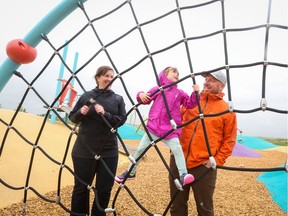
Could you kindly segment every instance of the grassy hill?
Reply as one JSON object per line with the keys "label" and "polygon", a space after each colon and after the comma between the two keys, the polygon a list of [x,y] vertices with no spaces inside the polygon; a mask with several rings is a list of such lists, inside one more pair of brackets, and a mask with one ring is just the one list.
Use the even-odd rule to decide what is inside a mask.
{"label": "grassy hill", "polygon": [[283,146],[288,146],[288,140],[286,139],[276,138],[272,138],[258,137],[264,140],[272,143],[276,145]]}

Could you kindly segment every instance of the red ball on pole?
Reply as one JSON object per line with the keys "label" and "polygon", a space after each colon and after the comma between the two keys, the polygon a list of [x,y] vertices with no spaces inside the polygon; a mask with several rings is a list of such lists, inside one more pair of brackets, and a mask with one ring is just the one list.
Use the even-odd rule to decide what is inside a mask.
{"label": "red ball on pole", "polygon": [[7,44],[6,48],[6,52],[9,58],[11,59],[15,62],[21,64],[27,64],[33,62],[37,56],[37,50],[33,47],[26,43],[21,39],[14,39]]}

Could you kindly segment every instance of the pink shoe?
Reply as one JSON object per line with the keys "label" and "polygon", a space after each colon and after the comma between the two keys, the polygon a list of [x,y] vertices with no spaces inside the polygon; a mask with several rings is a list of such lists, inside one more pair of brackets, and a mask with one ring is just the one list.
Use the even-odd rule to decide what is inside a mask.
{"label": "pink shoe", "polygon": [[194,176],[191,174],[182,174],[181,178],[180,176],[180,181],[183,186],[191,183],[195,180]]}
{"label": "pink shoe", "polygon": [[128,176],[128,172],[126,169],[123,173],[115,177],[115,181],[119,182],[117,183],[122,183],[123,181],[126,177],[127,175],[127,180],[134,180],[136,176],[136,171],[132,176],[131,173],[128,177],[127,174]]}

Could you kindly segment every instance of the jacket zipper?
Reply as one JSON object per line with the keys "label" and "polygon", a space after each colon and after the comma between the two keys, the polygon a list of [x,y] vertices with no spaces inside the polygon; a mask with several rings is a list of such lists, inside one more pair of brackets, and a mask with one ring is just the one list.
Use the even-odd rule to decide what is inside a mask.
{"label": "jacket zipper", "polygon": [[[185,159],[185,162],[187,162],[187,160],[190,154],[190,150],[192,150],[192,141],[194,136],[196,132],[197,127],[200,121],[200,119],[198,119],[196,124],[195,125],[194,130],[190,139],[188,149],[188,153]],[[208,96],[207,94],[206,99],[202,113],[204,113],[204,111],[208,103]]]}

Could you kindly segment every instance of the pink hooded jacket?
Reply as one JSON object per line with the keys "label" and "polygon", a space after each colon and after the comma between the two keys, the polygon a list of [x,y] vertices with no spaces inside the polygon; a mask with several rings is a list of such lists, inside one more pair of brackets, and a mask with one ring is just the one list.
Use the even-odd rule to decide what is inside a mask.
{"label": "pink hooded jacket", "polygon": [[[151,99],[144,104],[149,104],[154,101],[150,109],[148,117],[147,127],[150,132],[159,137],[160,137],[167,133],[172,127],[170,121],[169,116],[166,110],[164,99],[161,92],[159,91],[151,97]],[[180,107],[182,104],[185,108],[190,109],[196,107],[197,105],[196,95],[195,92],[192,92],[191,96],[190,96],[182,90],[178,88],[176,84],[172,86],[164,89],[164,91],[167,101],[170,112],[173,119],[177,125],[182,125],[182,119],[180,111]],[[172,83],[165,74],[164,70],[159,73],[158,77],[160,81],[161,86],[167,85]],[[179,138],[180,134],[181,134],[182,128],[178,128],[180,129],[175,130],[164,139],[170,139],[175,137]],[[159,86],[156,86],[152,88],[147,92],[150,95],[159,89]],[[137,101],[141,102],[139,95],[141,92],[137,93]]]}

